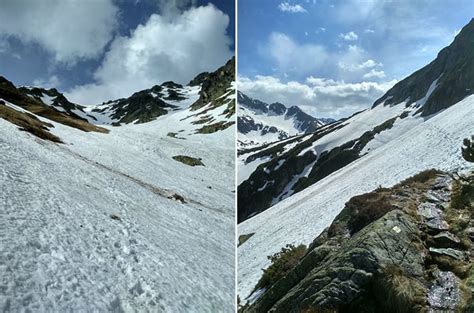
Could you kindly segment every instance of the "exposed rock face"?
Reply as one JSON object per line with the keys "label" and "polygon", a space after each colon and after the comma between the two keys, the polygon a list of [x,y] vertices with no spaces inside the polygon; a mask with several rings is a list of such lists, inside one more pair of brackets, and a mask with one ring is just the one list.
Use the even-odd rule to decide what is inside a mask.
{"label": "exposed rock face", "polygon": [[[242,308],[243,312],[423,312],[444,310],[466,312],[474,307],[472,294],[474,290],[473,243],[467,239],[470,224],[454,225],[457,221],[451,217],[473,211],[472,205],[457,207],[450,202],[453,195],[452,186],[461,184],[451,180],[449,175],[429,173],[424,179],[421,175],[388,189],[378,189],[371,193],[352,198],[330,227],[312,242],[302,260],[284,277],[262,292],[256,301]],[[447,229],[434,231],[425,224],[432,217],[423,208],[428,202],[442,208],[434,216],[449,225]],[[355,218],[361,221],[361,213],[364,217],[366,226],[358,230],[353,228]],[[390,208],[387,213],[371,214],[382,207]],[[438,200],[426,197],[434,191],[439,195]],[[370,205],[372,213],[363,209]]]}
{"label": "exposed rock face", "polygon": [[[100,113],[106,110],[111,113],[110,118],[116,121],[114,125],[119,125],[122,123],[128,124],[133,122],[138,123],[145,123],[153,120],[162,115],[168,114],[167,111],[176,107],[164,101],[163,99],[172,100],[177,100],[182,98],[180,91],[183,86],[170,82],[166,82],[161,85],[157,85],[151,88],[137,92],[128,98],[120,99],[114,101],[110,101],[104,105],[92,111]],[[166,86],[166,95],[163,91]]]}
{"label": "exposed rock face", "polygon": [[[218,106],[217,99],[228,92],[232,85],[235,80],[235,57],[234,57],[224,65],[214,72],[210,73],[201,73],[188,84],[191,86],[201,85],[200,98],[192,105],[192,109],[196,110],[206,105],[211,102],[216,102],[214,106]],[[235,103],[234,106],[235,109]]]}
{"label": "exposed rock face", "polygon": [[[383,96],[374,103],[374,107],[380,104],[389,105],[394,105],[406,101],[408,105],[417,101],[420,101],[422,115],[425,116],[435,113],[452,105],[460,101],[469,95],[474,93],[474,18],[461,31],[456,37],[452,44],[440,51],[436,59],[429,64],[398,83]],[[422,100],[427,94],[430,87],[434,88],[427,99]]]}

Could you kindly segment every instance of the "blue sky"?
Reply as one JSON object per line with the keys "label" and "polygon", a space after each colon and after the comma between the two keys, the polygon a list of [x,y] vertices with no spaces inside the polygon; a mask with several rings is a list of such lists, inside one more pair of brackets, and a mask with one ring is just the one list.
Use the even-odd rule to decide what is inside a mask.
{"label": "blue sky", "polygon": [[299,105],[309,113],[316,116],[340,118],[367,107],[395,83],[433,60],[440,49],[452,42],[456,33],[473,17],[474,1],[410,0],[387,1],[379,0],[343,0],[339,1],[317,0],[284,1],[280,0],[239,0],[238,43],[238,58],[239,88],[252,96],[268,102],[279,101],[288,105]]}
{"label": "blue sky", "polygon": [[128,96],[134,92],[168,80],[186,83],[200,72],[214,70],[225,63],[234,53],[235,4],[228,0],[84,0],[79,3],[74,0],[3,0],[0,6],[0,74],[18,85],[35,85],[58,88],[74,101],[85,104],[93,104],[120,97]]}

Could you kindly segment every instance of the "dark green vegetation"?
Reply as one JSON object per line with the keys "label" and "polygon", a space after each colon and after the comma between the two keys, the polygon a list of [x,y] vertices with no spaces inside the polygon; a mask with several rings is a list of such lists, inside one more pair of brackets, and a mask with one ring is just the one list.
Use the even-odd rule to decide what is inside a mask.
{"label": "dark green vegetation", "polygon": [[374,103],[374,107],[380,104],[391,105],[406,101],[408,105],[424,97],[432,84],[438,78],[437,86],[429,97],[424,105],[420,110],[422,116],[428,116],[448,107],[460,101],[474,92],[474,18],[461,31],[456,37],[453,43],[439,52],[437,58],[429,64],[398,83],[383,96]]}
{"label": "dark green vegetation", "polygon": [[240,246],[253,236],[256,233],[252,233],[248,234],[240,235],[238,239],[238,246]]}
{"label": "dark green vegetation", "polygon": [[461,148],[462,150],[462,155],[465,160],[469,162],[474,162],[474,136],[471,136],[472,140],[468,139],[469,138],[464,139],[463,144],[465,145]]}
{"label": "dark green vegetation", "polygon": [[202,162],[200,158],[196,158],[183,155],[178,155],[171,157],[175,160],[187,165],[192,166],[205,166]]}
{"label": "dark green vegetation", "polygon": [[11,82],[0,76],[0,98],[12,103],[32,113],[46,118],[56,122],[88,132],[91,131],[104,133],[108,133],[107,129],[96,126],[76,116],[61,112],[51,107],[44,104],[33,97],[28,96],[24,88],[17,89]]}
{"label": "dark green vegetation", "polygon": [[266,257],[271,261],[271,265],[268,268],[263,270],[263,273],[254,290],[270,287],[290,272],[299,262],[304,255],[306,251],[306,245],[300,245],[297,246],[289,244],[284,247],[278,252],[273,255]]}
{"label": "dark green vegetation", "polygon": [[268,283],[263,294],[252,304],[241,305],[242,312],[420,312],[436,311],[453,312],[472,312],[474,305],[474,268],[473,263],[474,241],[474,213],[472,188],[474,176],[461,177],[432,170],[428,170],[409,178],[392,188],[379,188],[369,193],[352,198],[329,227],[314,240],[300,259],[289,270],[285,268],[279,278]]}
{"label": "dark green vegetation", "polygon": [[20,130],[26,131],[42,139],[43,139],[59,143],[62,143],[61,139],[49,132],[49,128],[55,127],[51,124],[40,121],[36,116],[25,112],[21,112],[11,108],[2,103],[4,101],[0,101],[0,117],[15,125],[19,126]]}
{"label": "dark green vegetation", "polygon": [[233,121],[230,122],[219,122],[208,125],[205,125],[197,130],[197,133],[206,134],[213,133],[218,131],[223,130],[236,123]]}
{"label": "dark green vegetation", "polygon": [[[252,216],[270,207],[277,196],[281,199],[287,196],[283,192],[294,178],[300,176],[307,166],[313,166],[307,177],[300,177],[291,188],[293,193],[301,191],[361,157],[361,151],[376,135],[391,128],[398,117],[394,117],[366,132],[360,137],[328,151],[324,151],[318,157],[310,150],[301,155],[302,151],[324,136],[343,127],[340,121],[318,130],[309,138],[303,141],[306,135],[302,135],[253,153],[247,157],[246,162],[251,162],[256,159],[266,157],[270,158],[270,161],[261,164],[251,175],[248,179],[239,185],[238,202],[238,219],[239,223]],[[297,141],[301,142],[288,151],[283,153],[286,146]]]}

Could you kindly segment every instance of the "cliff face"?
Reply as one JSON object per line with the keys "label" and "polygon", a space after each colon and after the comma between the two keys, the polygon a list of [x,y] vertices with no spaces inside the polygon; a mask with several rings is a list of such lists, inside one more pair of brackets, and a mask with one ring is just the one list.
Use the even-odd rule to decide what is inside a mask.
{"label": "cliff face", "polygon": [[431,170],[419,174],[389,189],[381,187],[370,193],[353,197],[329,227],[313,241],[300,261],[282,278],[272,285],[255,291],[254,294],[262,294],[253,303],[240,309],[245,312],[422,312],[432,310],[467,311],[472,312],[474,305],[472,294],[474,290],[473,248],[474,224],[473,204],[474,200],[474,176],[464,179]]}
{"label": "cliff face", "polygon": [[474,18],[461,31],[456,37],[452,44],[440,51],[436,59],[429,64],[398,83],[383,96],[374,103],[374,107],[380,104],[389,105],[396,105],[406,100],[407,105],[417,102],[420,106],[421,115],[426,116],[435,113],[452,105],[460,101],[470,94],[474,93]]}

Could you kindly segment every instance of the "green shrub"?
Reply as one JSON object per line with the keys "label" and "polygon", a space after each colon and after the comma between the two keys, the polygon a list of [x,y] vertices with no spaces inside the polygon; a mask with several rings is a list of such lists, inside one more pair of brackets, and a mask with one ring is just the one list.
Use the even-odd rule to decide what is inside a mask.
{"label": "green shrub", "polygon": [[465,160],[469,162],[474,162],[474,136],[471,136],[472,139],[471,140],[467,138],[463,141],[464,146],[461,148],[462,152],[462,155]]}
{"label": "green shrub", "polygon": [[278,252],[273,255],[267,257],[272,263],[268,268],[263,270],[263,274],[256,286],[255,289],[256,290],[269,287],[273,285],[279,280],[289,273],[299,262],[304,255],[306,251],[306,246],[302,244],[297,246],[289,244],[284,247]]}
{"label": "green shrub", "polygon": [[453,190],[451,202],[451,207],[457,210],[461,210],[466,209],[471,207],[473,202],[474,202],[474,185],[471,183],[467,184],[460,184]]}

